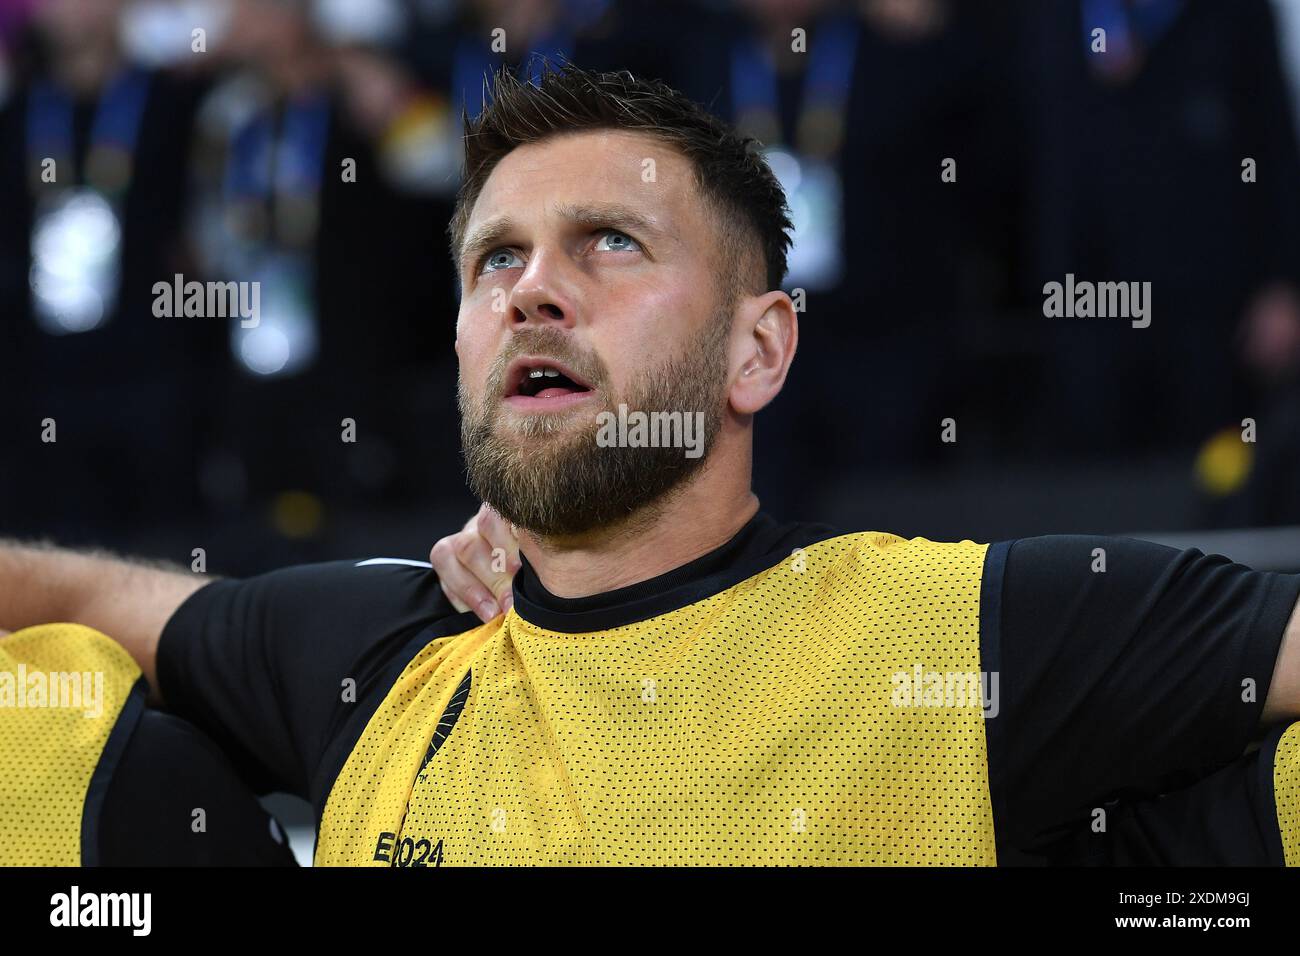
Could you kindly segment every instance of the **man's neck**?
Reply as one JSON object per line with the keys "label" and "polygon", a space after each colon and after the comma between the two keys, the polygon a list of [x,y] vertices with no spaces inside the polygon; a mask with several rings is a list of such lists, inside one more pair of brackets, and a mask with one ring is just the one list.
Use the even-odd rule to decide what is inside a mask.
{"label": "man's neck", "polygon": [[520,531],[521,549],[547,592],[563,598],[583,597],[614,590],[656,577],[709,553],[729,541],[758,512],[759,500],[747,489],[741,494],[708,497],[710,482],[695,482],[651,513],[634,515],[616,528],[605,529],[575,538],[542,538]]}

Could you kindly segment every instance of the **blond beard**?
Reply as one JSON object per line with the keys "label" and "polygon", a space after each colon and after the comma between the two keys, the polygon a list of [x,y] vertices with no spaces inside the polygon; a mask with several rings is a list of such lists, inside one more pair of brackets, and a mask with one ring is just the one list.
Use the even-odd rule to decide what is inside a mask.
{"label": "blond beard", "polygon": [[[677,355],[638,377],[621,396],[609,396],[603,385],[609,379],[597,357],[575,356],[564,333],[540,328],[499,358],[482,400],[472,404],[461,383],[458,391],[462,425],[462,448],[471,490],[512,524],[536,534],[548,536],[573,535],[626,522],[651,514],[703,466],[722,423],[727,379],[727,342],[731,323],[716,317]],[[608,396],[604,407],[576,413],[543,413],[515,418],[507,427],[500,396],[505,364],[529,342],[554,346],[536,349],[535,354],[552,356],[566,364]],[[599,447],[595,415],[602,411],[613,413],[621,402],[636,410],[703,413],[704,455],[688,459],[683,449],[667,447]]]}

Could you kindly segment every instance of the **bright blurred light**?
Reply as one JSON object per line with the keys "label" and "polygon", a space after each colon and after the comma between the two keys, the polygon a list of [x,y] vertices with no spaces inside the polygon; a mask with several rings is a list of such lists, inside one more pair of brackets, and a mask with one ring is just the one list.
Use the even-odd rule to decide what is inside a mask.
{"label": "bright blurred light", "polygon": [[767,149],[764,154],[766,161],[788,196],[798,189],[802,178],[801,166],[797,158],[792,154],[786,151],[778,149]]}
{"label": "bright blurred light", "polygon": [[284,371],[289,361],[291,352],[289,338],[283,330],[271,327],[258,327],[243,334],[239,347],[239,357],[248,370],[261,375],[273,375]]}
{"label": "bright blurred light", "polygon": [[381,46],[399,41],[405,28],[405,12],[398,0],[314,0],[313,15],[317,27],[328,42],[336,44],[364,44]]}
{"label": "bright blurred light", "polygon": [[115,306],[120,276],[121,229],[113,207],[94,190],[77,189],[54,201],[39,213],[32,237],[30,283],[34,313],[38,324],[48,333],[59,335],[88,331],[103,325]]}
{"label": "bright blurred light", "polygon": [[138,0],[126,8],[120,19],[120,40],[131,59],[145,65],[160,67],[173,64],[192,56],[192,30],[199,26],[205,30],[207,49],[212,50],[219,45],[227,30],[230,14],[230,0]]}
{"label": "bright blurred light", "polygon": [[260,274],[261,304],[256,326],[244,327],[239,319],[232,320],[232,350],[245,369],[259,376],[289,375],[305,370],[314,360],[318,350],[318,333],[305,288],[307,281],[305,276],[271,268]]}
{"label": "bright blurred light", "polygon": [[792,227],[791,246],[788,255],[787,287],[804,287],[820,291],[835,287],[843,277],[841,215],[842,194],[838,174],[826,164],[813,162],[802,163],[796,155],[778,148],[764,150],[764,157],[786,193]]}

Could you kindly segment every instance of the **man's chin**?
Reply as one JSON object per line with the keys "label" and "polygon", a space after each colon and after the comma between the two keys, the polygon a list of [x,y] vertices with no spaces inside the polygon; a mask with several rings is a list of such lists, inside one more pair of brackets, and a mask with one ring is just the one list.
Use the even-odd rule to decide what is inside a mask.
{"label": "man's chin", "polygon": [[573,440],[584,434],[595,436],[595,412],[584,404],[553,409],[538,410],[515,407],[505,404],[499,406],[493,417],[492,428],[495,437],[505,440],[548,438]]}

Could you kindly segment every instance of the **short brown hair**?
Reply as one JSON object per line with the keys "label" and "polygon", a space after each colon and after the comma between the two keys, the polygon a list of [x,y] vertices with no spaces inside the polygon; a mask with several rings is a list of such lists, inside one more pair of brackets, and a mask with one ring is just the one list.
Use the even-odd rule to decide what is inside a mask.
{"label": "short brown hair", "polygon": [[722,291],[729,307],[738,293],[757,294],[779,288],[786,275],[791,225],[783,189],[759,151],[760,144],[751,137],[743,137],[692,100],[661,81],[638,79],[629,72],[591,72],[566,62],[557,68],[544,61],[536,83],[524,80],[504,66],[491,77],[491,99],[474,120],[462,111],[465,153],[464,176],[448,230],[455,273],[460,277],[459,257],[472,209],[491,171],[513,148],[567,132],[606,129],[644,132],[679,150],[693,165],[697,189],[714,212],[722,249],[721,265],[729,281]]}

